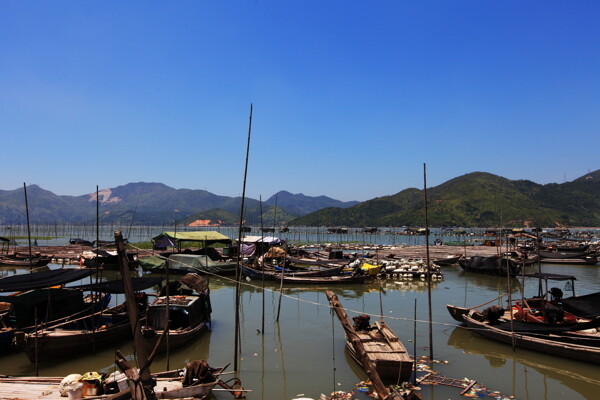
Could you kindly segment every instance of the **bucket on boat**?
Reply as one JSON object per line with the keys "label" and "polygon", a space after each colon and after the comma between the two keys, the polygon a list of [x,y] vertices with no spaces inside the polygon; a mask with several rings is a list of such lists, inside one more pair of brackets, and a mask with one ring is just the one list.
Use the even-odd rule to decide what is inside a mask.
{"label": "bucket on boat", "polygon": [[69,385],[66,389],[68,399],[71,400],[78,400],[82,398],[83,390],[83,385],[80,383],[77,384]]}
{"label": "bucket on boat", "polygon": [[98,384],[94,382],[86,381],[84,381],[82,391],[82,395],[85,396],[96,396],[98,393]]}

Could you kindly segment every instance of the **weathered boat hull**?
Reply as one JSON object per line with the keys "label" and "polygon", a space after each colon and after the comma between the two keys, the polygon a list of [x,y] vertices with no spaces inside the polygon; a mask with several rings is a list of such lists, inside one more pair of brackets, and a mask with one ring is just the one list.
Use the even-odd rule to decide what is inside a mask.
{"label": "weathered boat hull", "polygon": [[127,316],[126,319],[114,325],[102,326],[94,330],[89,330],[53,329],[37,331],[27,335],[27,340],[23,350],[31,362],[52,360],[73,355],[91,353],[98,349],[132,337],[130,323]]}
{"label": "weathered boat hull", "polygon": [[515,276],[519,274],[521,270],[521,265],[509,258],[493,256],[490,257],[474,256],[467,259],[460,259],[459,264],[464,271],[499,276]]}
{"label": "weathered boat hull", "polygon": [[515,346],[552,355],[562,357],[593,364],[600,364],[600,348],[556,341],[542,338],[537,336],[509,332],[498,329],[488,324],[477,321],[466,314],[463,318],[465,325],[480,335],[507,344],[512,344],[514,339]]}

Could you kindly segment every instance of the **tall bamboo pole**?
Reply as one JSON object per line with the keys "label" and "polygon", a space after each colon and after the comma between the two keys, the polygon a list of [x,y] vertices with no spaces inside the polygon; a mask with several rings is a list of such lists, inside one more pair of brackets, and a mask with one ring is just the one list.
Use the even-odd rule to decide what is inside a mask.
{"label": "tall bamboo pole", "polygon": [[240,213],[240,220],[238,232],[238,253],[236,269],[236,274],[235,323],[234,365],[235,372],[239,372],[238,367],[238,363],[240,351],[240,317],[239,313],[240,303],[241,279],[241,268],[240,266],[242,246],[242,228],[244,220],[244,208],[246,187],[248,163],[250,143],[251,136],[252,116],[253,107],[251,103],[250,110],[249,123],[245,164],[242,195]]}

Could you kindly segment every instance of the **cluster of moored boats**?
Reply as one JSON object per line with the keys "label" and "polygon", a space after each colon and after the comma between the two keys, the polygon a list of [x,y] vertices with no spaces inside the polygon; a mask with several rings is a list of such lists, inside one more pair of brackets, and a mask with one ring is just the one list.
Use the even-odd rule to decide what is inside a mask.
{"label": "cluster of moored boats", "polygon": [[[199,336],[209,328],[211,317],[210,291],[206,280],[197,274],[187,274],[174,281],[167,281],[162,277],[130,277],[126,255],[123,250],[120,254],[122,279],[67,287],[63,285],[91,276],[97,270],[86,268],[62,268],[9,276],[0,279],[0,292],[11,293],[0,298],[0,355],[23,350],[30,360],[35,363],[80,354],[133,339],[138,362],[145,367],[140,370],[134,367],[117,350],[117,364],[124,374],[111,379],[96,374],[90,382],[82,376],[77,378],[69,377],[59,381],[54,378],[20,377],[0,377],[0,397],[26,399],[59,399],[61,395],[76,398],[99,395],[110,399],[175,398],[205,398],[217,384],[239,398],[243,390],[220,378],[221,369],[212,369],[202,360],[191,361],[184,369],[150,374],[149,366],[155,354],[184,345]],[[115,293],[125,293],[126,302],[108,308],[111,297]],[[145,290],[157,286],[159,291],[149,293]],[[147,394],[134,393],[135,387]]]}

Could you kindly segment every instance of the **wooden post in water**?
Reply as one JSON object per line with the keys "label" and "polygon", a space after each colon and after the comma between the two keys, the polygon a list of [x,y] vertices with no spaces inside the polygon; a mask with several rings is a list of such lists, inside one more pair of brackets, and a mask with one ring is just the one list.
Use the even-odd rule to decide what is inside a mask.
{"label": "wooden post in water", "polygon": [[29,217],[28,204],[28,200],[26,187],[26,183],[24,181],[24,194],[25,198],[26,218],[27,222],[28,240],[29,258],[30,270],[33,267],[31,242],[30,221]]}
{"label": "wooden post in water", "polygon": [[[264,257],[261,262],[262,277],[261,281],[262,283],[262,316],[261,331],[264,336],[265,328],[265,287],[264,264]],[[259,198],[260,212],[261,239],[262,243],[264,236],[264,232],[262,202],[262,194]]]}
{"label": "wooden post in water", "polygon": [[424,170],[424,196],[425,204],[426,244],[427,277],[428,297],[428,304],[429,326],[429,337],[430,359],[430,363],[434,362],[433,361],[433,346],[432,323],[432,316],[431,283],[431,270],[430,265],[429,242],[429,234],[428,211],[428,199],[427,194],[426,171],[426,163],[423,164]]}

